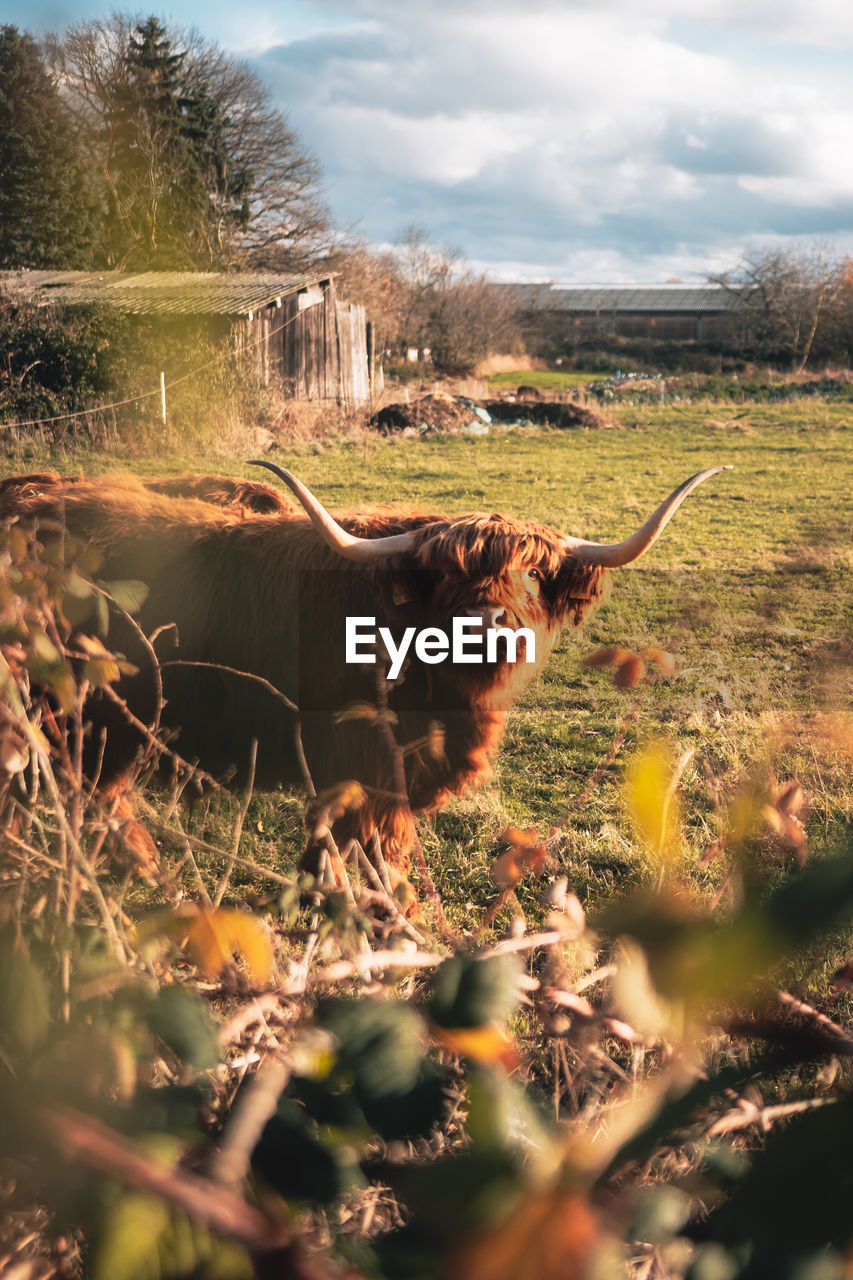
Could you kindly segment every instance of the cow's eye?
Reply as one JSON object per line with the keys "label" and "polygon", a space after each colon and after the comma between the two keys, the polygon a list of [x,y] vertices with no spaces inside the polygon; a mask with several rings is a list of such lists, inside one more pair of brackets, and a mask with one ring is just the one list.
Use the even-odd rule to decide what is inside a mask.
{"label": "cow's eye", "polygon": [[530,567],[525,572],[525,578],[530,582],[534,582],[540,585],[543,579],[543,575],[541,571],[534,567]]}

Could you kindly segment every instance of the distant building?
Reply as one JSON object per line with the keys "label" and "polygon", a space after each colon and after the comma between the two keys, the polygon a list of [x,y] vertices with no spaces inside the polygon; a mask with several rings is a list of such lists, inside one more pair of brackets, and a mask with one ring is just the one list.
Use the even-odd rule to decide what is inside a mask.
{"label": "distant building", "polygon": [[512,291],[517,298],[519,311],[528,324],[537,322],[554,336],[558,333],[568,341],[608,336],[701,342],[726,337],[735,333],[741,302],[738,286],[671,284],[656,285],[630,284],[508,284],[495,287]]}
{"label": "distant building", "polygon": [[0,271],[0,291],[32,299],[36,305],[66,307],[102,307],[134,315],[203,322],[238,352],[249,357],[264,382],[277,381],[296,399],[335,401],[348,407],[368,403],[381,372],[373,369],[371,334],[363,307],[337,301],[332,277],[247,273],[28,271]]}

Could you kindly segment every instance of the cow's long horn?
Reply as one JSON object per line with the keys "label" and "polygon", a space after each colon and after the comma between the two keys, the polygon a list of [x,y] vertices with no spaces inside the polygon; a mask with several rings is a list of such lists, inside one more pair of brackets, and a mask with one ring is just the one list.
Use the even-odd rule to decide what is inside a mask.
{"label": "cow's long horn", "polygon": [[653,545],[675,512],[688,495],[706,479],[722,471],[732,469],[731,465],[720,465],[697,473],[681,484],[658,508],[635,533],[623,541],[615,544],[600,544],[566,536],[565,545],[575,559],[588,563],[611,567],[623,566],[637,559]]}
{"label": "cow's long horn", "polygon": [[263,460],[250,460],[249,465],[263,466],[275,473],[291,490],[304,508],[318,532],[331,548],[347,559],[363,562],[377,561],[411,549],[414,541],[412,534],[407,533],[372,539],[356,537],[343,529],[310,491],[293,474],[271,462]]}

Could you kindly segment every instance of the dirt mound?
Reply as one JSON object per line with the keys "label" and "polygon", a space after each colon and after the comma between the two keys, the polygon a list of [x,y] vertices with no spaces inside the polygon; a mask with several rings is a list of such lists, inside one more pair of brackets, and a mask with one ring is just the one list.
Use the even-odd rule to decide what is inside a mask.
{"label": "dirt mound", "polygon": [[481,421],[486,425],[477,412],[473,402],[444,395],[427,395],[408,403],[399,403],[386,406],[378,411],[369,422],[382,434],[392,434],[409,430],[418,433],[459,431],[470,426],[474,422]]}
{"label": "dirt mound", "polygon": [[454,397],[432,393],[409,402],[391,404],[380,409],[370,420],[369,425],[382,434],[428,434],[432,432],[460,432],[485,436],[494,425],[503,426],[529,424],[549,426],[554,428],[596,430],[614,426],[613,422],[597,411],[572,402],[552,402],[530,399],[521,403],[511,400],[489,400],[478,403],[465,397]]}
{"label": "dirt mound", "polygon": [[560,429],[578,429],[595,430],[613,427],[613,422],[601,413],[573,402],[557,402],[526,400],[521,405],[516,402],[501,400],[489,400],[484,402],[484,407],[495,421],[506,422],[522,419],[538,425],[546,425]]}

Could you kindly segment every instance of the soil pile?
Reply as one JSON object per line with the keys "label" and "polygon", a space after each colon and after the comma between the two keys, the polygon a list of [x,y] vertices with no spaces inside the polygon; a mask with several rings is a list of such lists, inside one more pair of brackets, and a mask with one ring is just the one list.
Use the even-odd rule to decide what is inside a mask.
{"label": "soil pile", "polygon": [[383,435],[399,434],[460,433],[485,436],[494,426],[525,425],[540,425],[560,429],[598,430],[614,426],[613,422],[598,411],[570,402],[526,399],[522,402],[511,400],[491,400],[476,402],[464,397],[430,394],[411,401],[387,405],[374,414],[369,425]]}

